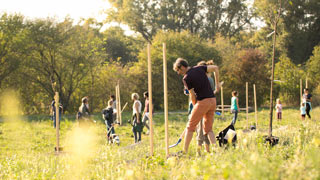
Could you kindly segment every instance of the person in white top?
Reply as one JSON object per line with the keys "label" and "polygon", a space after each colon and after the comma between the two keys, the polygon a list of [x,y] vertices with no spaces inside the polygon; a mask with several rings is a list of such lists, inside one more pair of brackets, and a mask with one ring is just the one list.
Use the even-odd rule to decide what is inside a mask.
{"label": "person in white top", "polygon": [[143,129],[143,125],[141,121],[141,111],[142,105],[140,101],[139,100],[139,95],[137,93],[133,93],[131,96],[132,100],[134,101],[133,104],[132,124],[133,128],[132,129],[134,135],[135,143],[141,141],[141,133]]}
{"label": "person in white top", "polygon": [[110,99],[108,99],[113,101],[112,107],[113,109],[113,122],[118,123],[117,120],[117,110],[116,106],[117,108],[117,103],[115,95],[110,95]]}
{"label": "person in white top", "polygon": [[282,105],[280,100],[279,97],[276,101],[276,107],[275,105],[277,116],[277,120],[281,120],[282,118]]}

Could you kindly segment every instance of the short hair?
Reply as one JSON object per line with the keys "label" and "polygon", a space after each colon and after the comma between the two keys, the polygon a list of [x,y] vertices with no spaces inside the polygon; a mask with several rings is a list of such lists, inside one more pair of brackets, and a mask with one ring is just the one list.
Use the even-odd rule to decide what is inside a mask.
{"label": "short hair", "polygon": [[196,64],[199,66],[206,66],[207,65],[205,61],[204,60],[199,62]]}
{"label": "short hair", "polygon": [[211,60],[205,61],[203,60],[197,63],[198,66],[203,66],[214,65],[214,64],[213,60]]}
{"label": "short hair", "polygon": [[82,103],[84,103],[88,102],[88,97],[83,97],[82,99]]}
{"label": "short hair", "polygon": [[235,96],[239,93],[236,91],[232,91],[232,95]]}
{"label": "short hair", "polygon": [[113,104],[113,100],[109,100],[108,102],[108,106],[112,106]]}
{"label": "short hair", "polygon": [[206,63],[206,65],[214,65],[214,61],[212,60],[208,60]]}
{"label": "short hair", "polygon": [[139,98],[139,97],[138,93],[132,93],[132,96],[131,94],[132,99],[134,99],[138,100]]}
{"label": "short hair", "polygon": [[115,99],[115,95],[110,95],[110,98]]}
{"label": "short hair", "polygon": [[148,91],[147,91],[142,94],[146,97],[149,97],[149,95]]}
{"label": "short hair", "polygon": [[189,66],[187,61],[186,60],[182,58],[178,58],[173,65],[173,70],[176,71],[182,67],[183,66],[187,68]]}
{"label": "short hair", "polygon": [[303,89],[306,91],[309,91],[309,89],[307,88]]}

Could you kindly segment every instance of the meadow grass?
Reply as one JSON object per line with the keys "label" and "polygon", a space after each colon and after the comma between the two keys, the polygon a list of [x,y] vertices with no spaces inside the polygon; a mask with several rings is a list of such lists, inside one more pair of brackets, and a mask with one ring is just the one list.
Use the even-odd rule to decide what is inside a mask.
{"label": "meadow grass", "polygon": [[[0,123],[0,179],[320,179],[320,107],[312,110],[312,120],[301,121],[298,109],[288,108],[283,111],[283,121],[274,120],[273,127],[273,135],[280,138],[279,144],[273,147],[266,145],[262,137],[268,134],[269,114],[268,109],[260,109],[258,116],[258,131],[245,131],[247,124],[245,112],[240,112],[236,127],[238,142],[234,148],[218,148],[212,153],[203,152],[201,156],[196,156],[196,141],[194,136],[191,144],[189,153],[180,157],[172,157],[168,159],[165,157],[164,124],[163,114],[159,113],[154,115],[155,128],[154,133],[154,156],[150,156],[149,135],[142,134],[142,143],[133,145],[133,139],[130,125],[126,122],[130,117],[130,113],[124,113],[123,118],[124,124],[115,128],[121,142],[120,146],[109,145],[106,140],[106,129],[100,114],[92,117],[98,122],[83,129],[79,128],[73,116],[64,116],[61,125],[61,144],[65,151],[57,156],[54,152],[54,148],[56,141],[55,130],[48,116],[26,116],[19,120],[6,120]],[[169,113],[169,144],[174,144],[185,127],[187,120],[187,113]],[[230,124],[232,117],[231,113],[225,113],[225,117],[216,117],[212,130],[217,133]],[[169,150],[171,154],[181,151],[183,147],[182,143],[176,147]],[[249,113],[249,126],[255,124],[254,113]]]}

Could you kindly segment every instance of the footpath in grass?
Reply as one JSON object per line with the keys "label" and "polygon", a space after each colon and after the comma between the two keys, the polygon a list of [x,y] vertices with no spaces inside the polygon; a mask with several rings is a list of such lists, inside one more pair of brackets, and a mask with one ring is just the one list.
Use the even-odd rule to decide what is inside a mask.
{"label": "footpath in grass", "polygon": [[[280,140],[279,144],[271,148],[264,144],[262,136],[268,134],[269,116],[269,110],[261,110],[258,115],[259,131],[244,131],[247,125],[245,112],[240,112],[235,128],[238,136],[238,142],[234,148],[219,148],[210,153],[203,152],[201,156],[196,156],[196,141],[194,137],[190,146],[190,151],[188,155],[166,159],[165,155],[164,126],[163,114],[159,113],[154,116],[155,127],[154,134],[154,156],[149,157],[149,135],[143,134],[141,143],[133,145],[131,126],[125,122],[123,126],[116,126],[116,132],[120,138],[120,146],[109,145],[106,140],[106,129],[99,114],[93,118],[98,122],[83,129],[78,128],[73,116],[64,116],[61,125],[61,144],[64,148],[64,153],[55,156],[54,149],[56,141],[55,131],[48,116],[34,116],[19,118],[11,122],[5,121],[0,123],[0,179],[320,179],[320,108],[316,108],[312,111],[313,119],[301,121],[298,109],[284,109],[283,114],[283,121],[274,120],[273,135],[278,136]],[[186,125],[187,119],[186,113],[169,113],[169,144],[175,143]],[[217,117],[214,123],[213,129],[216,134],[230,124],[232,117],[231,113],[226,113],[224,118]],[[182,150],[182,143],[169,150],[172,154]],[[254,124],[254,113],[250,113],[248,125]],[[129,113],[124,115],[124,122],[130,117]]]}

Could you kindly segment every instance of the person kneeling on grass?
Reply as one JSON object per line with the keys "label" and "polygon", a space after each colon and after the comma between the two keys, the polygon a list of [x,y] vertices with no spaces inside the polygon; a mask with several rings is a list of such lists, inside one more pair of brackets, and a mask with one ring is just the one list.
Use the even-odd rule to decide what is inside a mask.
{"label": "person kneeling on grass", "polygon": [[111,139],[111,135],[115,134],[115,131],[113,125],[114,125],[113,116],[113,109],[112,104],[113,106],[113,101],[111,100],[108,101],[108,106],[104,109],[102,111],[102,116],[105,121],[106,126],[107,130],[107,136],[109,143]]}

